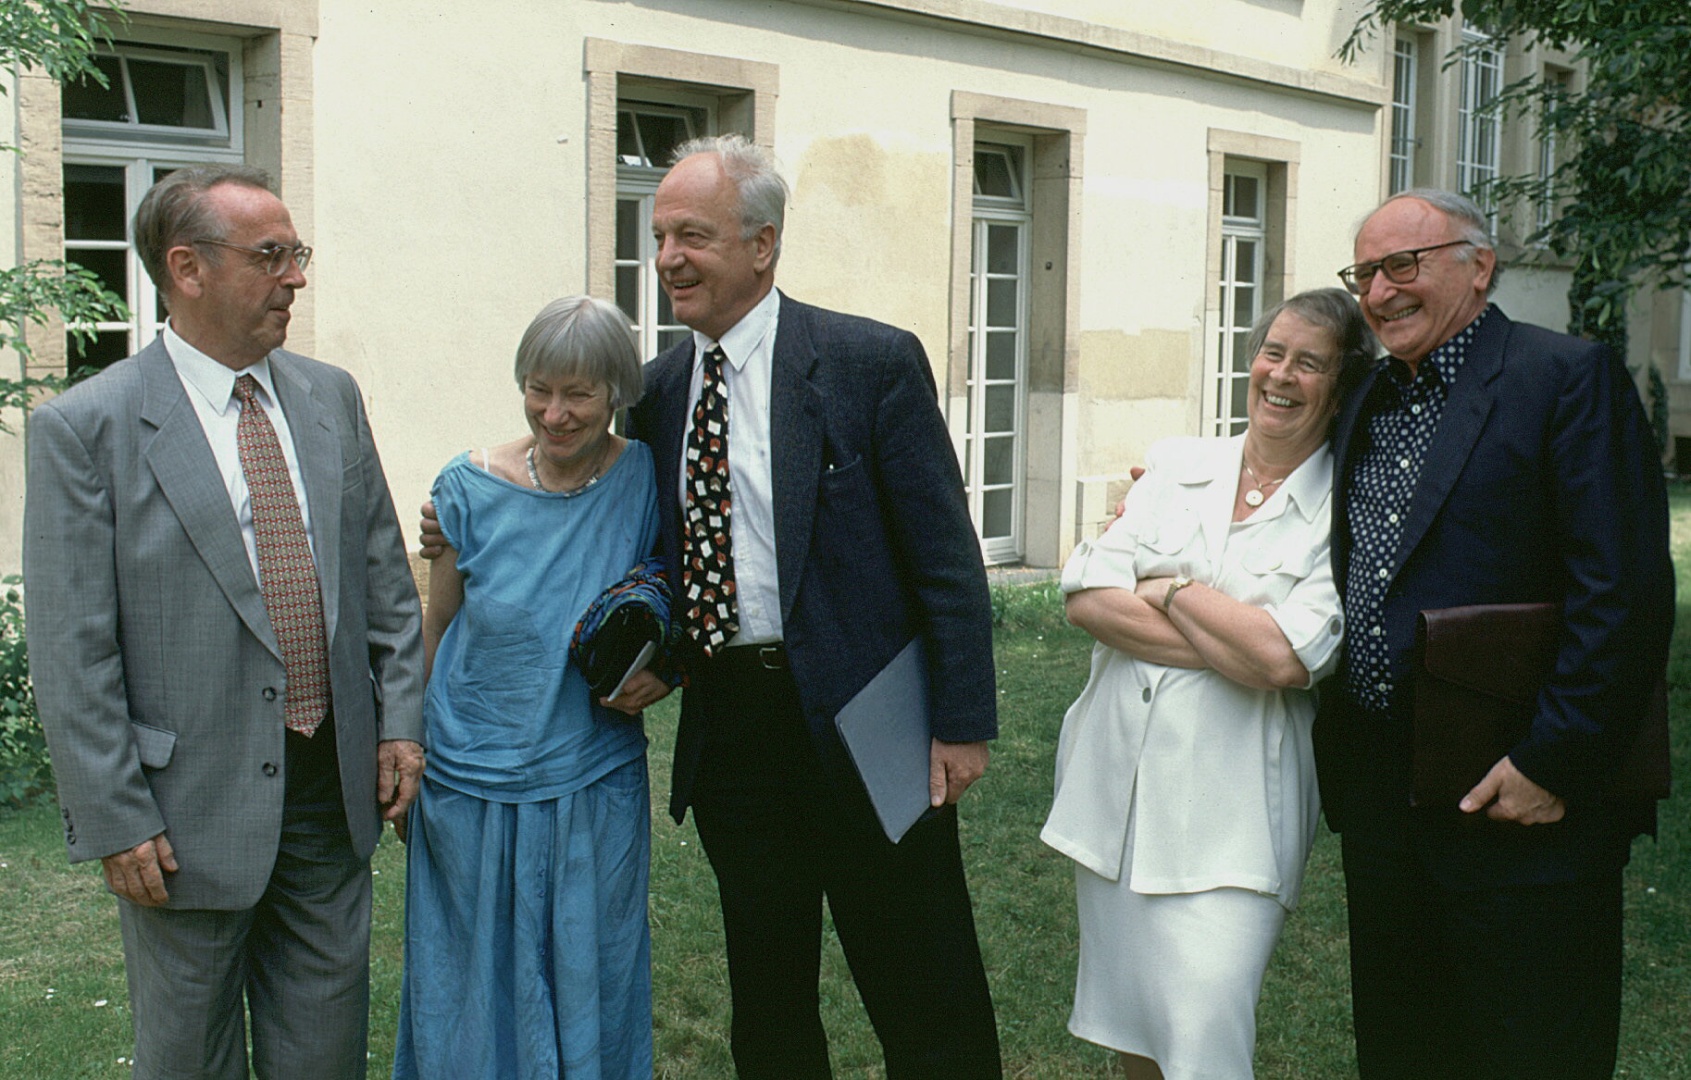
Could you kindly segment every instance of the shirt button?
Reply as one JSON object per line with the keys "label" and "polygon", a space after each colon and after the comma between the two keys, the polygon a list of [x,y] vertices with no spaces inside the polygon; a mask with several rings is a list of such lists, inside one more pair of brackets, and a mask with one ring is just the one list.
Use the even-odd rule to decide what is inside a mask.
{"label": "shirt button", "polygon": [[1382,694],[1388,693],[1389,686],[1386,682],[1382,681],[1376,684],[1376,690]]}
{"label": "shirt button", "polygon": [[1370,635],[1374,637],[1378,637],[1382,635],[1383,631],[1381,627],[1376,625],[1370,629]]}
{"label": "shirt button", "polygon": [[1142,701],[1149,703],[1152,696],[1151,688],[1147,687],[1142,690]]}
{"label": "shirt button", "polygon": [[1416,404],[1411,406],[1410,413],[1417,415],[1421,412],[1423,406]]}
{"label": "shirt button", "polygon": [[1393,524],[1399,523],[1399,516],[1396,512],[1388,513],[1388,521]]}
{"label": "shirt button", "polygon": [[1406,457],[1399,460],[1399,465],[1400,469],[1408,469],[1411,465],[1410,459]]}
{"label": "shirt button", "polygon": [[1389,579],[1390,573],[1389,568],[1383,566],[1378,573],[1378,577],[1382,580]]}

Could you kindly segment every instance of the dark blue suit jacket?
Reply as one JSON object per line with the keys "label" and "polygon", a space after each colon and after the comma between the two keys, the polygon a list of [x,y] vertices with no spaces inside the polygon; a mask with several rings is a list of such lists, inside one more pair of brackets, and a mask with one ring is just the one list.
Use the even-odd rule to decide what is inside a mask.
{"label": "dark blue suit jacket", "polygon": [[[977,537],[968,514],[961,478],[925,352],[913,334],[872,321],[808,306],[782,295],[773,356],[770,429],[776,550],[784,643],[810,731],[827,768],[846,768],[832,723],[836,713],[917,634],[926,640],[934,736],[947,741],[989,740],[997,734],[990,601]],[[670,567],[680,565],[681,525],[677,481],[685,441],[694,350],[691,336],[647,365],[645,395],[630,413],[630,431],[653,449],[659,485],[660,545]],[[671,812],[679,822],[688,805],[708,719],[685,691],[674,762]]]}
{"label": "dark blue suit jacket", "polygon": [[[1338,830],[1388,834],[1408,822],[1411,669],[1417,614],[1424,609],[1506,602],[1558,602],[1563,607],[1563,630],[1553,673],[1540,695],[1530,733],[1509,755],[1525,776],[1568,801],[1568,817],[1558,826],[1451,828],[1448,815],[1419,815],[1446,825],[1421,830],[1422,849],[1450,854],[1441,871],[1454,880],[1481,884],[1565,879],[1625,856],[1625,825],[1599,793],[1631,743],[1665,659],[1674,611],[1665,493],[1658,453],[1635,389],[1623,366],[1599,345],[1510,320],[1493,307],[1472,343],[1451,391],[1414,494],[1383,611],[1395,686],[1390,720],[1366,717],[1353,707],[1337,677],[1325,687],[1317,724],[1318,765],[1328,820]],[[1353,539],[1344,494],[1367,443],[1366,419],[1384,383],[1383,362],[1343,402],[1334,437],[1340,495],[1334,501],[1333,550],[1337,580],[1343,594]]]}

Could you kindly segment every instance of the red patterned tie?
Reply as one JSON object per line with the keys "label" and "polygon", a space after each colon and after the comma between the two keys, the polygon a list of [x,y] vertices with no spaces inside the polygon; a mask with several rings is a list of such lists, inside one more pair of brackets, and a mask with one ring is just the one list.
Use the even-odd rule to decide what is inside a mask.
{"label": "red patterned tie", "polygon": [[702,385],[686,447],[686,512],[682,577],[685,629],[709,658],[738,631],[731,535],[732,501],[727,443],[728,433],[727,389],[723,375],[724,355],[719,345],[704,355]]}
{"label": "red patterned tie", "polygon": [[237,430],[238,454],[249,491],[262,597],[282,652],[287,681],[284,716],[286,727],[308,737],[314,733],[324,717],[330,702],[328,661],[319,586],[302,517],[285,458],[272,422],[256,399],[257,381],[249,374],[238,377],[234,390],[242,405]]}

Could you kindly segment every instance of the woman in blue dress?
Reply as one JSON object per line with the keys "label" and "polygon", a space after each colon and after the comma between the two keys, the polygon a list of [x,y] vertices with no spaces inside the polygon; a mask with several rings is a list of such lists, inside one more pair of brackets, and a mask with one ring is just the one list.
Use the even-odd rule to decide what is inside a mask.
{"label": "woman in blue dress", "polygon": [[614,304],[575,296],[546,305],[524,334],[514,367],[529,431],[512,443],[458,455],[441,471],[431,494],[449,548],[432,566],[424,629],[429,678],[425,708],[429,761],[409,823],[405,965],[394,1078],[569,1078],[573,1080],[644,1080],[652,1075],[650,942],[647,912],[649,825],[645,738],[637,713],[669,689],[647,669],[627,680],[613,707],[595,700],[568,652],[571,630],[591,602],[650,553],[658,529],[653,466],[649,448],[610,432],[613,413],[641,396],[642,368],[626,321]]}

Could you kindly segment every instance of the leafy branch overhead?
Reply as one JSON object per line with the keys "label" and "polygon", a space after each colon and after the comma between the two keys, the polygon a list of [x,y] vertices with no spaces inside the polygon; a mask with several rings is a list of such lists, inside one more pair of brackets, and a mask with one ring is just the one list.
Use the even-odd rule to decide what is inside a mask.
{"label": "leafy branch overhead", "polygon": [[[1564,52],[1584,77],[1572,90],[1530,76],[1507,87],[1494,108],[1525,119],[1555,139],[1559,159],[1550,177],[1512,176],[1493,182],[1484,194],[1498,206],[1539,204],[1548,199],[1557,208],[1548,225],[1530,238],[1576,266],[1572,296],[1576,330],[1599,330],[1619,318],[1640,285],[1684,285],[1691,236],[1691,5],[1684,0],[1468,0],[1459,7],[1466,22],[1499,37],[1516,37]],[[1341,57],[1352,60],[1389,25],[1430,25],[1458,10],[1453,0],[1374,0],[1340,49]]]}

